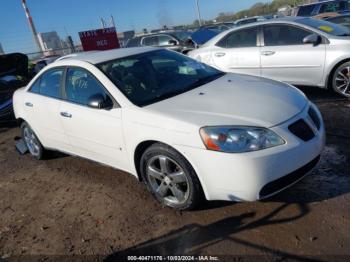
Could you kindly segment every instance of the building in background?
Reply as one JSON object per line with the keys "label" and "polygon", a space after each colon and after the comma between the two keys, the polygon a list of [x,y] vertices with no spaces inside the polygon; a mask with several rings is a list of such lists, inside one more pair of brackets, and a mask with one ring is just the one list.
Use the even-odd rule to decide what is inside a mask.
{"label": "building in background", "polygon": [[0,55],[6,54],[5,53],[2,47],[1,42],[0,45]]}
{"label": "building in background", "polygon": [[56,31],[51,31],[53,32],[38,33],[38,37],[41,48],[43,51],[45,56],[58,55],[64,55],[66,51],[62,49],[67,49],[69,48],[67,43],[61,40],[59,36]]}

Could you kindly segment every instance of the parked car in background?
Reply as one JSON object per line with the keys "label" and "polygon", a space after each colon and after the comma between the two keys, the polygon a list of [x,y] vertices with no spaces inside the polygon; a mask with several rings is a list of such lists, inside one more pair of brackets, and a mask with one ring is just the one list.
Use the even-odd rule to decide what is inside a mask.
{"label": "parked car in background", "polygon": [[221,32],[232,28],[236,26],[234,22],[225,22],[221,23],[217,23],[201,26],[201,28],[212,30],[221,31]]}
{"label": "parked car in background", "polygon": [[325,19],[326,21],[344,26],[350,29],[350,13],[346,14],[340,15],[333,17],[332,17]]}
{"label": "parked car in background", "polygon": [[298,7],[298,9],[296,13],[296,16],[307,17],[317,16],[320,19],[332,16],[336,13],[349,10],[349,1],[347,0],[332,0],[328,1],[321,1],[309,4],[302,5]]}
{"label": "parked car in background", "polygon": [[324,21],[310,18],[291,17],[264,21],[244,26],[223,32],[209,41],[200,48],[190,52],[189,56],[226,72],[233,72],[256,75],[282,81],[296,85],[309,86],[318,86],[324,88],[330,88],[342,96],[350,97],[350,51],[350,31],[345,27]]}
{"label": "parked car in background", "polygon": [[46,66],[49,64],[53,63],[54,61],[60,57],[61,56],[47,56],[49,57],[44,57],[36,61],[35,64],[34,70],[35,74],[36,74]]}
{"label": "parked car in background", "polygon": [[25,86],[28,82],[28,58],[26,55],[19,53],[12,53],[14,54],[1,55],[0,58],[0,126],[15,123],[15,118],[13,112],[12,97],[14,92],[19,88]]}
{"label": "parked car in background", "polygon": [[162,47],[182,53],[186,54],[188,52],[193,49],[193,46],[189,44],[187,40],[188,40],[191,35],[191,32],[185,31],[169,31],[165,32],[145,35],[137,36],[127,42],[126,46],[127,48],[132,47],[150,46],[155,47]]}
{"label": "parked car in background", "polygon": [[240,26],[248,24],[257,22],[267,20],[265,17],[261,16],[256,16],[254,17],[250,17],[237,20],[234,22],[235,26]]}
{"label": "parked car in background", "polygon": [[22,136],[31,154],[38,159],[43,159],[46,149],[52,149],[93,160],[128,172],[144,182],[157,199],[165,205],[181,210],[195,208],[204,197],[209,200],[250,201],[266,198],[299,181],[316,165],[325,144],[325,131],[322,117],[316,106],[309,101],[302,92],[287,84],[251,76],[227,74],[175,52],[158,48],[130,48],[83,54],[67,57],[46,67],[24,88],[17,91],[14,96],[14,106],[16,117],[21,123]]}

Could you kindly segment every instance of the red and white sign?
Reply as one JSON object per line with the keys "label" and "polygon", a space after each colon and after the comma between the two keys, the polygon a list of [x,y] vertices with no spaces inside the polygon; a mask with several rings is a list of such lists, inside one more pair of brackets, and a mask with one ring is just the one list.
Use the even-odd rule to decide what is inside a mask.
{"label": "red and white sign", "polygon": [[79,32],[79,36],[83,47],[84,52],[85,51],[102,50],[106,50],[118,48],[120,47],[119,42],[117,36],[116,28],[112,27],[110,28],[106,28],[102,29],[92,30],[81,32]]}

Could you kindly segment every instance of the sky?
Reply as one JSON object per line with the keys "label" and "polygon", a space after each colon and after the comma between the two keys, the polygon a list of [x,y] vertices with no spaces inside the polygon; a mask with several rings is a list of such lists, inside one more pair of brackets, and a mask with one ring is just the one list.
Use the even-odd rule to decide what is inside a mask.
{"label": "sky", "polygon": [[[151,29],[159,28],[165,24],[169,26],[191,23],[197,18],[195,0],[27,0],[27,4],[29,8],[38,32],[57,31],[61,38],[71,35],[74,41],[78,41],[78,32],[81,31],[101,28],[100,17],[110,21],[110,16],[113,15],[115,20],[117,31],[120,32],[130,30],[140,31],[144,28]],[[1,12],[0,21],[0,42],[3,48],[6,53],[15,52],[21,52],[28,53],[36,51],[34,41],[20,0],[0,0],[0,7]],[[236,12],[240,10],[248,8],[257,2],[268,2],[268,0],[199,0],[203,20],[213,19],[221,12]]]}

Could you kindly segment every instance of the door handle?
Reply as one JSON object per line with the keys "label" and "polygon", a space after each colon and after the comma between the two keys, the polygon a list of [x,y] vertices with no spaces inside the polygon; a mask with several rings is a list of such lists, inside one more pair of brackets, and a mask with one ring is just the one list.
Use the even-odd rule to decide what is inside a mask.
{"label": "door handle", "polygon": [[33,107],[33,104],[31,102],[27,102],[24,104],[28,107]]}
{"label": "door handle", "polygon": [[215,56],[218,57],[222,57],[226,55],[226,53],[215,53]]}
{"label": "door handle", "polygon": [[275,54],[277,52],[273,51],[262,51],[261,54],[265,56],[271,56]]}
{"label": "door handle", "polygon": [[67,118],[71,118],[72,116],[70,113],[66,112],[60,112],[60,115]]}

